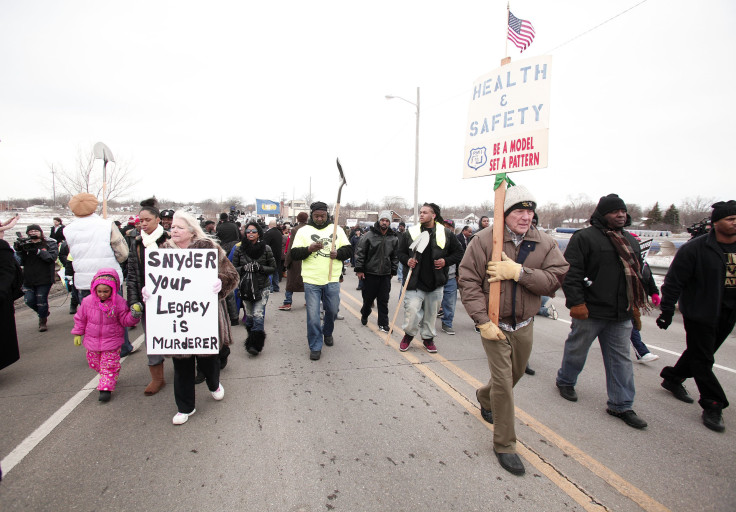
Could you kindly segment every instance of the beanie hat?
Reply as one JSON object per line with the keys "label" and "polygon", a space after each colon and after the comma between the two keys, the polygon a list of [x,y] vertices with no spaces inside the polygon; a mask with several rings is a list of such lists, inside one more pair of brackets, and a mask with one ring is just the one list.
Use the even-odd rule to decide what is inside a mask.
{"label": "beanie hat", "polygon": [[26,234],[28,234],[29,231],[34,230],[38,230],[43,236],[43,231],[39,224],[31,224],[27,226],[26,230]]}
{"label": "beanie hat", "polygon": [[99,203],[94,195],[87,193],[81,193],[72,197],[69,202],[69,206],[73,213],[78,217],[85,217],[94,213]]}
{"label": "beanie hat", "polygon": [[535,197],[523,186],[513,186],[507,190],[504,202],[504,216],[506,216],[512,211],[518,209],[535,210],[537,205]]}
{"label": "beanie hat", "polygon": [[310,210],[311,212],[318,211],[328,211],[328,209],[326,203],[319,201],[315,202],[310,205]]}
{"label": "beanie hat", "polygon": [[388,210],[383,210],[385,211],[381,211],[378,218],[379,221],[384,218],[389,220],[390,221],[392,220],[392,216],[390,211]]}
{"label": "beanie hat", "polygon": [[626,204],[624,202],[618,195],[613,193],[606,196],[601,197],[597,206],[596,211],[601,215],[605,215],[613,211],[620,210],[627,210]]}
{"label": "beanie hat", "polygon": [[134,225],[135,223],[135,217],[131,216],[130,216],[127,223],[129,225]]}
{"label": "beanie hat", "polygon": [[718,202],[712,205],[713,211],[711,217],[711,223],[714,223],[724,218],[729,216],[736,215],[736,201],[730,200],[725,202],[723,201]]}

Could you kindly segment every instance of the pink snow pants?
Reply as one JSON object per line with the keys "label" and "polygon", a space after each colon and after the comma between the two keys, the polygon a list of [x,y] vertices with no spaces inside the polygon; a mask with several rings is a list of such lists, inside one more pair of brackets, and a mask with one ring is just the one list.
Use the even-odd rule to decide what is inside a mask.
{"label": "pink snow pants", "polygon": [[120,361],[120,349],[113,351],[97,351],[87,350],[87,359],[90,368],[100,374],[99,382],[97,390],[114,391],[116,386],[117,381],[121,366]]}

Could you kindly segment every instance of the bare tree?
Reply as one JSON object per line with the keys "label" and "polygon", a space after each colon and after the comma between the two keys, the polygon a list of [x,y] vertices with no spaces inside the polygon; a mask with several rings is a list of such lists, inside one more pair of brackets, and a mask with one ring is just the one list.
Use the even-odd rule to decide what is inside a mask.
{"label": "bare tree", "polygon": [[696,196],[696,197],[686,198],[679,206],[680,221],[685,226],[689,226],[704,219],[704,218],[709,217],[712,211],[711,205],[717,201],[711,197],[706,197]]}
{"label": "bare tree", "polygon": [[382,201],[382,207],[386,209],[395,211],[399,212],[407,208],[407,202],[403,197],[399,196],[385,196]]}
{"label": "bare tree", "polygon": [[[72,196],[81,193],[90,193],[101,199],[103,188],[103,176],[99,169],[95,169],[95,159],[92,149],[86,150],[78,149],[74,171],[68,171],[57,165],[53,165],[57,181],[63,193]],[[119,159],[114,163],[109,163],[106,170],[106,193],[108,201],[123,197],[140,181],[133,176],[129,162],[123,159]]]}

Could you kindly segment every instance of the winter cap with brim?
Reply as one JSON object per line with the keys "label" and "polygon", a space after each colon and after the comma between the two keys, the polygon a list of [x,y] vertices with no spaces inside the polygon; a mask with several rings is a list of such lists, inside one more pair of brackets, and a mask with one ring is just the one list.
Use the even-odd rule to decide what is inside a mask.
{"label": "winter cap with brim", "polygon": [[26,234],[28,234],[31,230],[35,230],[39,231],[43,236],[43,231],[39,224],[31,224],[27,226],[26,230]]}
{"label": "winter cap with brim", "polygon": [[94,195],[87,193],[81,193],[72,197],[69,203],[69,207],[76,217],[85,217],[93,214],[96,210],[99,203]]}
{"label": "winter cap with brim", "polygon": [[511,211],[519,209],[535,211],[537,205],[535,197],[531,194],[527,188],[519,185],[520,186],[512,186],[507,190],[504,202],[504,216],[507,216]]}
{"label": "winter cap with brim", "polygon": [[596,211],[601,215],[605,215],[613,211],[622,210],[627,210],[625,202],[616,194],[611,193],[605,196],[601,197],[597,206]]}
{"label": "winter cap with brim", "polygon": [[382,219],[387,219],[390,221],[392,220],[392,216],[390,211],[388,210],[383,210],[385,211],[381,211],[378,218],[379,222]]}
{"label": "winter cap with brim", "polygon": [[320,211],[328,211],[328,208],[326,203],[319,201],[315,202],[310,205],[310,210],[311,212]]}
{"label": "winter cap with brim", "polygon": [[712,204],[713,211],[711,217],[711,223],[714,223],[724,218],[729,216],[736,215],[736,201],[732,200],[727,201],[722,201]]}

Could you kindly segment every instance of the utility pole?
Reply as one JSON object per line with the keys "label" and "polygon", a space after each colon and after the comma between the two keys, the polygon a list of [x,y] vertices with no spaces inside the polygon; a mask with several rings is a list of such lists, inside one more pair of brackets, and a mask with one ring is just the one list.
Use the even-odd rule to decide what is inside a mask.
{"label": "utility pole", "polygon": [[54,210],[56,205],[55,202],[55,171],[53,165],[53,163],[51,167],[52,179],[52,186],[53,200],[53,204]]}

